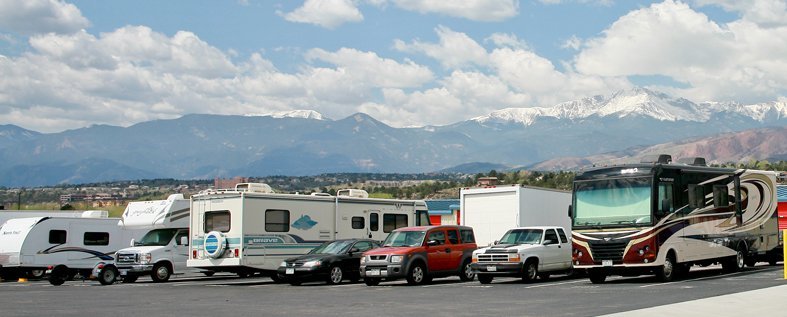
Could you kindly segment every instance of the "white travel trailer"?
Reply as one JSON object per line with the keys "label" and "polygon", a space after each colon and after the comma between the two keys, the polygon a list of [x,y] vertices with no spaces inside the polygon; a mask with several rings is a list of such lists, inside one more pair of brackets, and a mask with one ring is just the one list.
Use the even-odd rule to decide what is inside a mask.
{"label": "white travel trailer", "polygon": [[74,211],[46,210],[23,210],[25,211],[17,210],[13,211],[11,210],[0,210],[0,226],[10,219],[20,218],[41,217],[47,217],[51,216],[62,217],[81,217],[84,211]]}
{"label": "white travel trailer", "polygon": [[493,187],[463,188],[460,193],[460,219],[462,225],[473,227],[478,247],[490,245],[509,230],[515,227],[544,226],[556,226],[568,229],[571,228],[571,219],[567,215],[567,211],[571,202],[571,192],[544,188],[511,185]]}
{"label": "white travel trailer", "polygon": [[126,230],[118,225],[118,218],[107,218],[107,211],[85,211],[81,217],[37,217],[10,219],[0,229],[0,264],[3,268],[26,271],[51,269],[49,281],[54,285],[59,285],[78,273],[88,277],[99,262],[113,260],[113,254],[142,232],[137,230]]}
{"label": "white travel trailer", "polygon": [[215,271],[233,272],[243,277],[259,271],[277,280],[276,270],[284,259],[305,253],[323,242],[343,238],[368,238],[382,241],[388,233],[397,228],[409,226],[429,224],[427,205],[421,200],[370,199],[365,191],[355,189],[341,190],[334,196],[323,194],[302,195],[296,194],[275,194],[267,184],[246,183],[237,185],[235,189],[206,191],[191,197],[191,251],[187,266]]}
{"label": "white travel trailer", "polygon": [[117,252],[115,258],[115,265],[123,281],[129,283],[136,281],[139,276],[149,275],[154,282],[166,282],[172,274],[181,273],[186,269],[186,263],[188,256],[188,232],[190,200],[184,198],[183,194],[172,194],[166,200],[144,201],[131,202],[127,205],[119,225],[127,229],[143,229],[150,230],[139,240],[131,240],[132,247],[122,249]]}

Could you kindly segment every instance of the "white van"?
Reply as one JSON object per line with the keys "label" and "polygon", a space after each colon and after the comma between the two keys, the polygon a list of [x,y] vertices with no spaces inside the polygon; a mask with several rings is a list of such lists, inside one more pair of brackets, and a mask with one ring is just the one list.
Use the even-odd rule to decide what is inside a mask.
{"label": "white van", "polygon": [[304,254],[325,241],[347,238],[369,238],[382,241],[390,231],[402,227],[429,224],[427,205],[421,200],[370,199],[364,190],[340,190],[337,196],[322,194],[303,195],[274,193],[267,184],[238,184],[234,189],[205,191],[191,197],[190,233],[191,237],[190,257],[187,263],[189,267],[218,271],[233,272],[243,277],[258,272],[268,275],[277,280],[276,270],[284,259]]}
{"label": "white van", "polygon": [[[131,247],[122,249],[117,252],[115,259],[115,264],[124,282],[129,283],[136,281],[140,276],[149,275],[154,282],[167,282],[172,274],[180,274],[187,268],[186,263],[188,256],[188,226],[190,201],[181,194],[172,194],[165,200],[130,202],[125,210],[120,225],[126,228],[144,228],[151,229],[141,239],[131,241]],[[212,271],[205,271],[205,275],[211,275]]]}
{"label": "white van", "polygon": [[42,217],[20,218],[8,220],[0,229],[0,264],[4,270],[9,269],[28,271],[50,269],[49,281],[54,285],[59,285],[78,274],[85,277],[90,276],[96,265],[105,261],[112,261],[116,251],[126,245],[133,238],[138,238],[144,232],[139,230],[126,230],[118,225],[119,218],[107,218],[107,211],[86,211],[81,218],[67,217]]}

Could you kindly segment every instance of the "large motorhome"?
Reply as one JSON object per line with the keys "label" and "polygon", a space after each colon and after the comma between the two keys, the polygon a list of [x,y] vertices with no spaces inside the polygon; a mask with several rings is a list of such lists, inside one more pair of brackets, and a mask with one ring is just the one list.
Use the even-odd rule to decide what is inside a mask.
{"label": "large motorhome", "polygon": [[630,164],[590,169],[576,176],[574,184],[573,205],[568,211],[572,218],[573,261],[575,269],[587,269],[590,280],[594,283],[603,283],[608,274],[633,275],[653,273],[662,281],[670,281],[688,272],[691,265],[708,265],[720,262],[726,271],[736,271],[757,261],[766,261],[774,265],[781,257],[781,246],[777,229],[776,173],[763,171],[706,167],[703,158],[692,158],[673,164],[668,154],[646,159],[640,164]]}
{"label": "large motorhome", "polygon": [[186,269],[186,262],[188,258],[188,232],[190,200],[184,198],[183,194],[172,194],[165,200],[143,201],[130,202],[124,211],[120,225],[128,229],[145,229],[149,230],[141,239],[132,241],[132,246],[118,251],[116,255],[115,265],[124,282],[128,283],[136,281],[139,276],[149,275],[154,282],[167,282],[171,275],[181,273]]}
{"label": "large motorhome", "polygon": [[82,217],[41,217],[19,218],[8,220],[0,229],[0,264],[4,270],[40,271],[53,268],[49,281],[56,285],[61,284],[67,279],[79,273],[83,276],[89,276],[96,265],[103,261],[111,261],[115,252],[128,244],[132,238],[139,238],[142,231],[125,229],[118,225],[119,218],[107,218],[107,211],[85,211]]}
{"label": "large motorhome", "polygon": [[427,205],[421,200],[401,200],[368,198],[368,194],[363,190],[353,189],[339,190],[336,197],[325,194],[275,194],[267,184],[243,183],[230,190],[212,190],[193,195],[191,199],[190,233],[191,237],[189,267],[218,271],[233,272],[243,277],[259,271],[277,280],[276,271],[283,259],[304,254],[325,241],[346,238],[369,238],[382,241],[390,231],[402,227],[429,224]]}

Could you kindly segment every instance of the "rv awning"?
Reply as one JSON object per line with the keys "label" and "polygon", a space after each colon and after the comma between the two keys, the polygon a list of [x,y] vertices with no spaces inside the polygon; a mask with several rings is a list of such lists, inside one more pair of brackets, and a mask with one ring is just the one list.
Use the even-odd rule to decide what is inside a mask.
{"label": "rv awning", "polygon": [[451,215],[454,211],[459,209],[459,201],[454,199],[449,199],[447,200],[427,200],[426,202],[428,209],[428,213],[431,215]]}
{"label": "rv awning", "polygon": [[787,185],[778,185],[777,188],[777,193],[778,201],[783,202],[787,202]]}

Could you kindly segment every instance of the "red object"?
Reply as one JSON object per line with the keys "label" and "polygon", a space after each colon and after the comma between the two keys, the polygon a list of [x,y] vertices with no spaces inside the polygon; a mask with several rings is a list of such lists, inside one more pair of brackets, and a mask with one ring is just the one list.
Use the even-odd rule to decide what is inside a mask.
{"label": "red object", "polygon": [[192,255],[194,256],[191,258],[196,259],[197,257],[197,250],[193,250]]}
{"label": "red object", "polygon": [[779,202],[778,205],[778,220],[779,230],[783,230],[787,229],[787,202]]}
{"label": "red object", "polygon": [[433,225],[441,225],[441,215],[431,215],[429,216],[430,220],[430,223]]}
{"label": "red object", "polygon": [[234,255],[236,258],[239,257],[239,249],[234,249]]}

